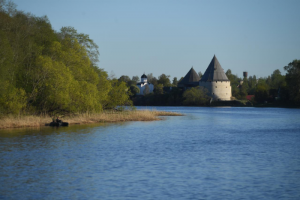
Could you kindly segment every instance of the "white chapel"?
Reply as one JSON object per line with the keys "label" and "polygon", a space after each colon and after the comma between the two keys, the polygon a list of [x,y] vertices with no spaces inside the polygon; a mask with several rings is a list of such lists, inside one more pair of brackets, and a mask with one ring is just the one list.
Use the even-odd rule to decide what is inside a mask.
{"label": "white chapel", "polygon": [[137,83],[137,87],[139,88],[140,92],[136,94],[139,95],[143,95],[147,94],[152,93],[154,89],[154,85],[148,82],[147,79],[147,77],[144,73],[141,77],[141,82]]}

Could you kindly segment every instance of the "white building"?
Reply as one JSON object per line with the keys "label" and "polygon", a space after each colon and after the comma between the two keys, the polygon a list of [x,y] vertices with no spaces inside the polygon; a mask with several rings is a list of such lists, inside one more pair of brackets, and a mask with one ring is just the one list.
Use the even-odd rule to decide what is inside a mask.
{"label": "white building", "polygon": [[231,90],[230,81],[227,77],[224,71],[216,57],[217,56],[214,56],[211,62],[206,70],[204,74],[201,78],[199,82],[199,86],[202,87],[206,88],[208,90],[209,94],[213,99],[214,100],[223,100],[221,101],[231,100]]}
{"label": "white building", "polygon": [[154,85],[150,83],[147,82],[147,77],[144,73],[141,77],[141,82],[137,83],[137,87],[139,87],[140,91],[140,92],[136,94],[138,95],[144,95],[150,93],[152,93],[154,89]]}

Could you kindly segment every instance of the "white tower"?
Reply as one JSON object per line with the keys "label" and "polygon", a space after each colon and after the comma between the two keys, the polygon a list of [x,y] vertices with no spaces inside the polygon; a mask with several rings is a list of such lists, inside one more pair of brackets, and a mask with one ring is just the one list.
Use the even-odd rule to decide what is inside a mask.
{"label": "white tower", "polygon": [[214,100],[220,100],[224,101],[231,100],[231,90],[230,81],[225,74],[223,69],[220,64],[215,55],[214,56],[212,60],[201,79],[200,78],[199,84],[200,88],[202,86],[208,90],[209,94],[213,99]]}

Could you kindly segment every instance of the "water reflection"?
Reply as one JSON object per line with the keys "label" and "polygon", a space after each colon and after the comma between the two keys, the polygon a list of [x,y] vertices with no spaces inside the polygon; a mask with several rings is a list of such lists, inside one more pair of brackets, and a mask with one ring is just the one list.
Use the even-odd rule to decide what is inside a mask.
{"label": "water reflection", "polygon": [[101,124],[73,125],[69,127],[28,129],[0,130],[0,183],[6,183],[1,185],[0,194],[0,199],[156,199],[275,199],[279,197],[283,199],[298,199],[300,195],[300,167],[300,126],[297,120],[300,116],[298,110],[241,108],[209,108],[157,107],[157,109],[181,112],[186,116],[172,117],[164,117],[164,120],[149,122],[134,122],[114,124]]}

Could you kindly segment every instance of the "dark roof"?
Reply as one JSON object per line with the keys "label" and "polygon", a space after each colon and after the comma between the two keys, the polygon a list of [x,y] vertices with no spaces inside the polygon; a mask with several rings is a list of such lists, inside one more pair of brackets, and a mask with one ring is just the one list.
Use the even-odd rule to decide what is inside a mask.
{"label": "dark roof", "polygon": [[214,56],[208,67],[202,77],[200,81],[206,81],[204,82],[211,81],[229,81],[229,80],[224,72],[224,71],[215,55]]}
{"label": "dark roof", "polygon": [[142,78],[146,78],[148,77],[144,74],[140,77]]}
{"label": "dark roof", "polygon": [[181,85],[185,85],[192,84],[196,82],[199,84],[198,81],[199,83],[200,78],[199,76],[192,67],[186,75],[178,84]]}

